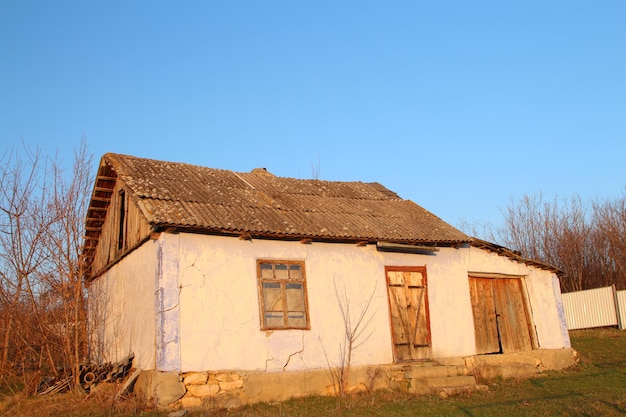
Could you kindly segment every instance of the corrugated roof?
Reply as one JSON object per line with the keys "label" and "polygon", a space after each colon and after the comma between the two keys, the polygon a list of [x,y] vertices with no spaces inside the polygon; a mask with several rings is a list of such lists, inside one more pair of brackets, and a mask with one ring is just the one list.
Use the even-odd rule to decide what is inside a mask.
{"label": "corrugated roof", "polygon": [[149,223],[156,226],[185,228],[212,233],[246,233],[252,236],[337,241],[387,241],[407,243],[443,243],[452,244],[472,241],[469,237],[413,202],[402,198],[378,183],[320,181],[316,179],[299,179],[278,177],[262,169],[241,173],[174,162],[161,161],[117,154],[107,153],[102,158],[100,170],[106,169],[109,176],[112,170],[137,200]]}

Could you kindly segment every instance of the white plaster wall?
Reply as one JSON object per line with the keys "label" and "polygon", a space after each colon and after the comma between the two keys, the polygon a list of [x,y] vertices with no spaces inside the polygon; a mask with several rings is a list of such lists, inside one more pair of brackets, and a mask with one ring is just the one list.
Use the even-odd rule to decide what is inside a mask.
{"label": "white plaster wall", "polygon": [[476,247],[471,247],[470,250],[468,270],[470,272],[495,273],[523,276],[528,275],[530,271],[529,267],[522,263],[512,261],[508,258]]}
{"label": "white plaster wall", "polygon": [[430,315],[432,342],[432,354],[434,358],[462,356],[475,354],[475,339],[473,318],[467,273],[468,269],[469,247],[456,249],[452,248],[442,248],[427,264],[429,305],[431,306]]}
{"label": "white plaster wall", "polygon": [[[543,348],[569,347],[569,339],[559,314],[552,273],[527,266],[477,248],[443,248],[435,255],[425,255],[378,252],[373,245],[358,247],[353,244],[302,243],[264,240],[240,240],[236,238],[183,233],[174,235],[163,232],[158,240],[147,242],[92,283],[89,289],[90,314],[99,324],[103,350],[100,360],[117,361],[134,352],[136,366],[146,369],[193,371],[224,369],[259,370],[271,371],[317,369],[339,365],[339,347],[343,343],[344,327],[336,291],[347,297],[352,315],[355,319],[373,294],[367,317],[371,320],[363,334],[364,343],[354,351],[353,365],[392,363],[393,359],[385,271],[385,266],[425,266],[428,282],[428,298],[433,358],[475,355],[475,340],[467,271],[525,276],[531,313],[535,320],[539,345]],[[260,331],[256,259],[299,260],[305,261],[310,330]]]}
{"label": "white plaster wall", "polygon": [[[180,283],[180,314],[181,366],[183,371],[211,369],[290,370],[325,368],[328,360],[333,364],[338,361],[337,354],[343,335],[343,324],[335,291],[335,282],[339,292],[349,294],[350,306],[354,314],[358,314],[373,292],[374,298],[368,312],[373,318],[366,330],[371,335],[363,345],[356,350],[353,359],[353,364],[388,363],[392,361],[384,271],[382,261],[370,247],[316,243],[308,245],[292,242],[258,240],[246,241],[233,238],[182,234],[181,240]],[[303,260],[305,264],[310,323],[311,330],[260,331],[256,260],[260,259]]]}
{"label": "white plaster wall", "polygon": [[560,327],[561,339],[564,343],[564,348],[571,348],[571,341],[569,335],[569,331],[567,326],[566,319],[563,302],[559,278],[554,274],[552,276],[552,286],[555,300],[555,304],[558,316],[558,322]]}
{"label": "white plaster wall", "polygon": [[[227,237],[180,234],[180,350],[182,371],[214,369],[289,370],[324,368],[330,364],[338,365],[338,349],[343,340],[343,323],[335,288],[342,296],[347,293],[352,315],[356,317],[373,293],[373,298],[367,317],[372,319],[363,335],[370,337],[354,352],[353,361],[354,365],[388,363],[393,361],[385,271],[385,266],[427,266],[433,357],[458,356],[472,354],[475,348],[472,316],[467,281],[468,249],[443,248],[436,256],[377,252],[373,245],[358,247],[353,244],[302,243],[260,240],[245,241]],[[305,260],[310,324],[311,330],[260,331],[256,259]]]}
{"label": "white plaster wall", "polygon": [[141,247],[115,265],[108,271],[88,285],[88,296],[90,323],[90,329],[93,333],[90,351],[91,360],[98,363],[115,362],[123,359],[133,352],[135,356],[134,365],[146,369],[155,369],[155,311],[154,304],[156,259],[155,255],[156,243],[150,240]]}
{"label": "white plaster wall", "polygon": [[164,371],[176,371],[180,369],[180,299],[179,295],[181,290],[180,275],[180,246],[181,234],[161,233],[156,244],[156,269],[154,277],[156,288],[154,293],[155,319],[157,324],[155,338],[155,368]]}
{"label": "white plaster wall", "polygon": [[555,293],[554,283],[556,278],[555,274],[548,271],[531,268],[531,273],[526,279],[526,283],[529,295],[532,313],[535,318],[535,326],[540,348],[555,349],[571,347],[568,331],[562,331],[562,327],[566,329],[564,315],[560,314],[558,304],[561,298],[560,290],[557,286],[558,293]]}

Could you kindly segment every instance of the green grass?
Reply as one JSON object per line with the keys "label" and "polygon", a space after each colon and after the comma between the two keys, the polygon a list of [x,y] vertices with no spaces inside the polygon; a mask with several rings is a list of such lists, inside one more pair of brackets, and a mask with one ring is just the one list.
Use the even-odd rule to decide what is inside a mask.
{"label": "green grass", "polygon": [[[378,392],[371,394],[363,394],[347,398],[315,397],[295,399],[279,403],[253,405],[231,410],[213,410],[202,412],[188,413],[190,417],[208,416],[227,417],[268,417],[281,416],[298,417],[339,416],[343,417],[382,416],[388,417],[403,416],[504,416],[508,417],[527,416],[614,416],[626,414],[626,332],[615,329],[595,329],[571,332],[572,346],[579,352],[580,362],[574,367],[564,371],[546,373],[536,378],[520,380],[497,380],[489,382],[489,391],[441,399],[435,396],[413,396],[397,392]],[[49,399],[39,398],[16,401],[9,396],[0,401],[0,415],[65,416],[107,416],[124,417],[136,415],[159,417],[168,415],[154,411],[142,414],[137,407],[114,406],[104,396],[96,405],[73,393],[66,396],[53,396]]]}

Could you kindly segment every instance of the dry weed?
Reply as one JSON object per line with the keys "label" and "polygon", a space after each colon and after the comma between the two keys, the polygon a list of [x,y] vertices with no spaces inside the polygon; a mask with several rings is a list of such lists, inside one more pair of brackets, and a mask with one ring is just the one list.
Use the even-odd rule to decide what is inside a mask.
{"label": "dry weed", "polygon": [[0,416],[48,417],[71,416],[110,417],[134,416],[139,414],[148,413],[157,417],[159,413],[154,413],[144,404],[131,394],[126,396],[115,397],[121,385],[117,384],[102,383],[90,395],[74,390],[67,393],[28,397],[21,392],[5,396],[0,403]]}

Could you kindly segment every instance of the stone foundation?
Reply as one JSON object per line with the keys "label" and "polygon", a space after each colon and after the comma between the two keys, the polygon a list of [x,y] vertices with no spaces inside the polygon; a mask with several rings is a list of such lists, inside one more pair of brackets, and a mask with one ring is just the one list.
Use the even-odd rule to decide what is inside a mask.
{"label": "stone foundation", "polygon": [[499,377],[503,378],[528,377],[546,371],[564,369],[576,363],[577,359],[577,352],[570,348],[557,350],[542,349],[504,354],[480,355],[465,358],[465,366],[478,378],[482,378],[487,380]]}
{"label": "stone foundation", "polygon": [[[135,391],[145,399],[162,407],[191,409],[196,408],[232,408],[251,403],[281,401],[294,397],[317,395],[336,395],[338,387],[334,385],[328,368],[295,372],[273,372],[229,370],[221,371],[207,371],[179,373],[175,372],[144,371],[135,384]],[[406,391],[416,394],[467,392],[471,390],[486,388],[476,383],[496,377],[529,377],[544,371],[563,369],[576,363],[576,353],[573,349],[551,350],[540,350],[496,355],[484,355],[461,358],[447,358],[415,363],[351,367],[348,393],[386,389]]]}

